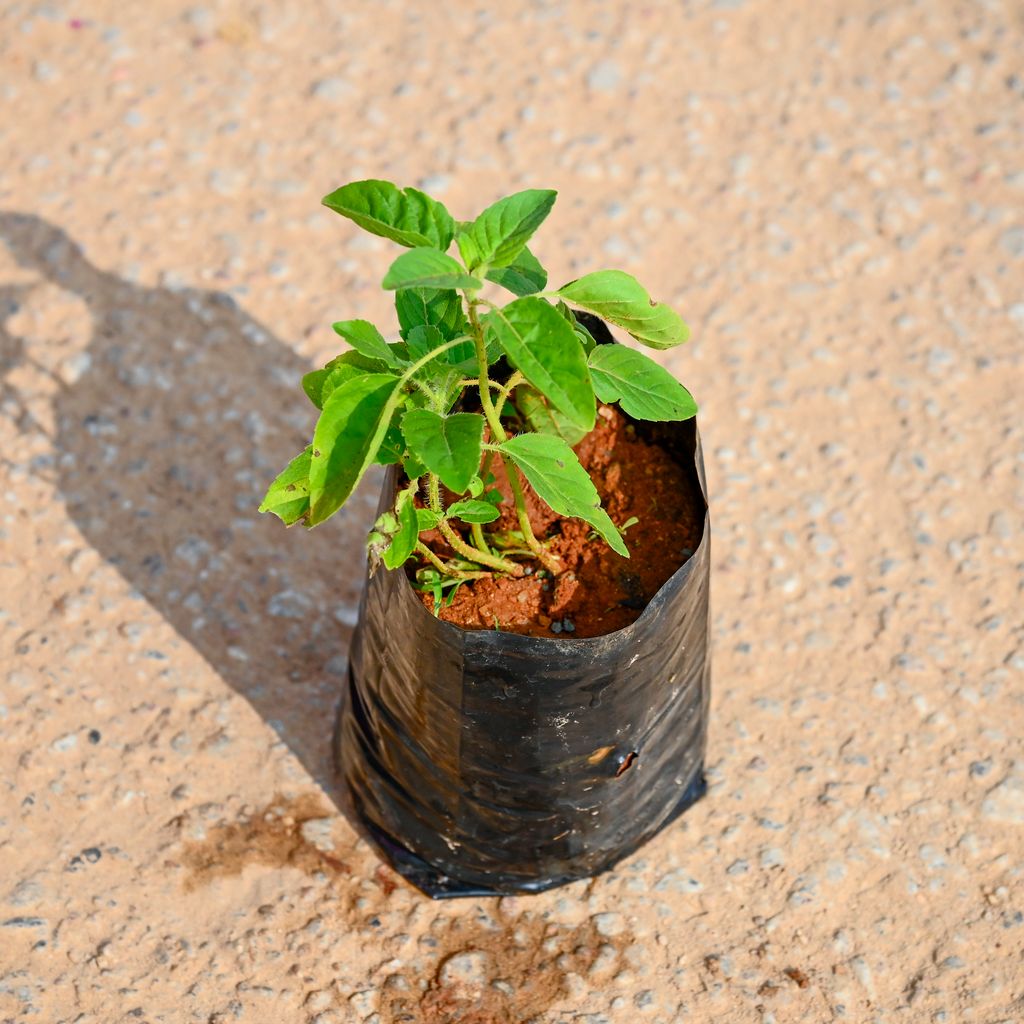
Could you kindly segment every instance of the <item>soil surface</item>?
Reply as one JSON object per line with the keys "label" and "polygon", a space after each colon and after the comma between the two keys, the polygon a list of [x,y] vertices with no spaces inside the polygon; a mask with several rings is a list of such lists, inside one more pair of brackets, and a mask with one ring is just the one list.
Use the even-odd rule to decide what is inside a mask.
{"label": "soil surface", "polygon": [[[590,475],[613,522],[620,526],[635,518],[624,534],[631,557],[618,556],[586,521],[558,516],[539,498],[521,475],[533,532],[559,560],[563,568],[554,576],[535,561],[527,564],[527,575],[516,577],[499,575],[467,582],[456,589],[450,604],[439,609],[439,617],[467,629],[493,629],[533,636],[593,637],[613,632],[635,621],[657,591],[697,548],[703,527],[704,503],[682,466],[659,444],[640,438],[633,424],[614,406],[600,405],[595,429],[574,449]],[[499,519],[484,528],[485,535],[518,530],[517,516],[507,477],[500,463],[494,462],[495,486],[505,495]],[[455,554],[436,531],[426,541],[436,553],[446,558]],[[424,605],[433,611],[434,597],[424,592]],[[462,533],[470,541],[468,526]]]}

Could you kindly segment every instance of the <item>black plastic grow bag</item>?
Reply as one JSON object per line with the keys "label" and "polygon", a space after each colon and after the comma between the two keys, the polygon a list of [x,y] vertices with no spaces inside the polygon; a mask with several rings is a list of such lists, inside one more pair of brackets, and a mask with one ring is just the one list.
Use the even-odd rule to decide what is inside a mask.
{"label": "black plastic grow bag", "polygon": [[[395,870],[432,897],[536,892],[607,870],[657,833],[704,793],[703,767],[709,694],[709,529],[703,459],[694,420],[678,424],[636,424],[638,430],[657,439],[684,467],[706,513],[699,547],[661,588],[633,624],[604,636],[580,639],[531,637],[494,631],[465,630],[435,618],[421,602],[403,570],[378,570],[368,581],[362,598],[337,736],[339,764],[356,813]],[[392,503],[397,476],[392,467],[384,483],[381,510]]]}

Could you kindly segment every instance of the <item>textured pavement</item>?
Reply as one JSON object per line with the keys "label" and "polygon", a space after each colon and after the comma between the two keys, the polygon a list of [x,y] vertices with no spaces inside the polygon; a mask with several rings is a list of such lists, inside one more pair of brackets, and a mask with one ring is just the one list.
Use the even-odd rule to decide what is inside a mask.
{"label": "textured pavement", "polygon": [[[12,3],[0,12],[0,1022],[56,1023],[599,1024],[607,1022],[1019,1022],[1024,1020],[1024,486],[1024,15],[1014,2],[725,0],[687,3],[112,3]],[[372,175],[431,190],[461,219],[518,187],[557,187],[561,197],[533,246],[557,283],[608,265],[628,269],[690,321],[694,341],[664,358],[700,402],[713,520],[714,678],[707,799],[614,873],[535,898],[431,903],[386,871],[340,813],[328,742],[361,582],[361,542],[377,499],[372,478],[342,517],[304,535],[254,513],[266,482],[303,443],[312,421],[296,382],[336,351],[331,321],[362,316],[394,331],[390,302],[377,289],[391,250],[318,205],[340,183]]]}

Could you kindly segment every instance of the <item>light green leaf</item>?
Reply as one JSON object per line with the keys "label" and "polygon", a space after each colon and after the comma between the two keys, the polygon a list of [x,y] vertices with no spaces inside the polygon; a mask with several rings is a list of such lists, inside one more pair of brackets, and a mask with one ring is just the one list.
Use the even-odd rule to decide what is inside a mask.
{"label": "light green leaf", "polygon": [[560,515],[580,518],[592,525],[616,552],[628,558],[628,551],[621,535],[601,505],[598,493],[591,479],[573,451],[563,439],[541,434],[522,434],[509,439],[501,445],[502,453],[511,457],[541,499]]}
{"label": "light green leaf", "polygon": [[334,391],[326,402],[314,432],[309,478],[310,488],[310,512],[306,524],[312,527],[324,521],[344,504],[376,454],[387,430],[392,412],[390,401],[399,383],[399,378],[390,374],[369,374],[346,382]]}
{"label": "light green leaf", "polygon": [[558,294],[570,302],[592,312],[627,331],[637,340],[650,347],[664,349],[683,343],[688,339],[688,328],[676,312],[664,303],[654,303],[642,285],[631,276],[619,270],[605,270],[586,275],[560,288]]}
{"label": "light green leaf", "polygon": [[547,283],[548,276],[546,271],[528,247],[524,246],[512,262],[504,267],[492,269],[486,274],[487,279],[496,283],[519,296],[529,295],[543,290]]}
{"label": "light green leaf", "polygon": [[336,322],[332,326],[334,331],[346,340],[359,353],[369,358],[378,360],[389,366],[398,367],[401,363],[378,330],[373,324],[365,320],[356,320]]}
{"label": "light green leaf", "polygon": [[366,180],[348,184],[324,197],[323,204],[350,219],[369,232],[390,239],[408,247],[431,246],[443,251],[449,247],[455,231],[455,222],[444,206],[438,201],[413,188],[399,189],[390,182],[378,180]]}
{"label": "light green leaf", "polygon": [[397,291],[395,297],[396,310],[400,325],[402,337],[407,339],[410,332],[417,326],[429,325],[437,328],[445,340],[451,340],[466,333],[466,319],[461,295],[457,291],[421,288],[404,288]]}
{"label": "light green leaf", "polygon": [[311,447],[307,447],[302,453],[292,460],[273,482],[259,508],[259,512],[271,512],[289,526],[303,518],[309,510],[309,482],[308,478],[311,458]]}
{"label": "light green leaf", "polygon": [[460,226],[456,237],[461,255],[467,266],[472,270],[479,266],[504,267],[512,263],[549,212],[557,194],[554,190],[524,190],[500,200],[488,208],[469,224]]}
{"label": "light green leaf", "polygon": [[447,516],[457,518],[468,523],[484,524],[499,519],[500,513],[496,506],[488,501],[473,499],[463,499],[452,504],[447,510]]}
{"label": "light green leaf", "polygon": [[550,304],[539,298],[525,297],[487,315],[485,325],[514,365],[538,391],[544,394],[553,407],[563,414],[569,422],[586,433],[594,427],[596,406],[585,355],[571,326]]}
{"label": "light green leaf", "polygon": [[570,446],[577,445],[589,432],[586,428],[576,425],[557,409],[552,406],[535,388],[523,385],[515,391],[514,404],[530,428],[537,432],[562,437]]}
{"label": "light green leaf", "polygon": [[398,496],[396,503],[397,530],[393,536],[389,545],[383,552],[382,559],[387,569],[396,569],[409,558],[416,546],[419,531],[417,513],[411,493],[404,489]]}
{"label": "light green leaf", "polygon": [[432,472],[438,475],[447,487],[458,493],[463,493],[478,470],[481,458],[484,421],[481,415],[474,413],[459,413],[444,417],[430,410],[409,410],[403,419],[402,428],[409,450]]}
{"label": "light green leaf", "polygon": [[482,282],[466,273],[463,267],[451,256],[432,248],[422,247],[413,249],[400,255],[392,264],[382,282],[382,287],[390,290],[408,288],[462,289],[480,289]]}
{"label": "light green leaf", "polygon": [[328,380],[333,381],[329,391],[349,379],[369,373],[386,372],[387,366],[380,360],[370,359],[355,351],[348,351],[332,359],[324,368],[305,374],[302,379],[303,390],[318,409],[322,409],[325,398],[323,391]]}
{"label": "light green leaf", "polygon": [[439,514],[431,509],[423,508],[417,508],[416,513],[417,517],[418,531],[422,532],[430,530],[436,527],[441,518]]}
{"label": "light green leaf", "polygon": [[697,406],[689,392],[664,368],[644,354],[622,345],[600,345],[591,352],[588,360],[596,394],[604,402],[618,402],[623,411],[636,419],[658,421],[677,421],[689,419],[697,413]]}

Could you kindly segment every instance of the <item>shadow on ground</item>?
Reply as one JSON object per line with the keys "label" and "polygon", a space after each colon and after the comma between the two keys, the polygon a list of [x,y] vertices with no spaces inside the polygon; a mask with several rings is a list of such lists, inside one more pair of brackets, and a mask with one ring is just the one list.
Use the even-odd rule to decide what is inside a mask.
{"label": "shadow on ground", "polygon": [[[331,732],[363,571],[362,543],[376,502],[373,480],[363,486],[364,499],[316,531],[285,530],[278,522],[255,511],[265,486],[310,437],[314,411],[304,403],[298,379],[310,366],[222,293],[138,286],[94,267],[67,234],[35,216],[0,212],[0,236],[19,265],[81,298],[90,310],[93,332],[76,382],[60,385],[56,400],[58,482],[70,515],[87,540],[266,721],[337,804],[341,800],[331,766]],[[0,331],[4,363],[13,365],[24,352],[18,339]],[[0,284],[0,295],[23,299],[24,287]]]}

